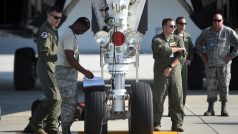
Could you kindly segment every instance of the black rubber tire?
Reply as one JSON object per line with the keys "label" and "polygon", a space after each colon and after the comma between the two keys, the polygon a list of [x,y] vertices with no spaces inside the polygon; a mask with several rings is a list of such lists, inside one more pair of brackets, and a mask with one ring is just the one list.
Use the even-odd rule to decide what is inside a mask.
{"label": "black rubber tire", "polygon": [[20,48],[15,51],[14,68],[14,84],[15,90],[29,90],[34,88],[36,80],[35,67],[36,58],[34,49],[29,47],[24,47],[26,48]]}
{"label": "black rubber tire", "polygon": [[193,58],[193,60],[190,65],[188,69],[188,89],[191,90],[199,90],[203,89],[203,79],[205,76],[205,69],[204,64],[202,60],[198,54],[194,53]]}
{"label": "black rubber tire", "polygon": [[238,75],[238,69],[237,71],[238,63],[238,57],[237,57],[233,59],[231,65],[231,78],[229,86],[230,91],[231,90],[238,90],[238,81],[237,83]]}
{"label": "black rubber tire", "polygon": [[127,92],[130,94],[129,105],[129,109],[131,112],[131,117],[128,119],[129,123],[129,134],[153,134],[153,111],[152,92],[149,84],[143,82],[139,82],[137,83],[133,83],[130,90]]}
{"label": "black rubber tire", "polygon": [[103,91],[89,91],[85,92],[85,111],[84,128],[85,134],[107,134],[107,127],[106,108],[106,93]]}

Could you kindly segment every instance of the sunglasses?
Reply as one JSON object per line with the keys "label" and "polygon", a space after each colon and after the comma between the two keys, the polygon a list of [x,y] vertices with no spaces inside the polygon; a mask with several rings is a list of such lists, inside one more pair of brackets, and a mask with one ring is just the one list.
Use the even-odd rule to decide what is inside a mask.
{"label": "sunglasses", "polygon": [[177,23],[180,25],[187,25],[187,23],[179,22]]}
{"label": "sunglasses", "polygon": [[54,19],[59,20],[57,19],[62,19],[61,15],[59,18],[59,16],[55,16],[55,15],[49,13],[49,15],[51,15]]}
{"label": "sunglasses", "polygon": [[213,22],[221,22],[222,20],[217,19],[213,19]]}
{"label": "sunglasses", "polygon": [[174,25],[171,25],[168,27],[173,29],[177,27]]}

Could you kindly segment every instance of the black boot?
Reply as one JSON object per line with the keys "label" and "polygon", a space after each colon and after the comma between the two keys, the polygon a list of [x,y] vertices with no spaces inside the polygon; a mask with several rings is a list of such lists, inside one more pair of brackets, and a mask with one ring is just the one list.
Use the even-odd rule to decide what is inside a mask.
{"label": "black boot", "polygon": [[226,102],[222,102],[221,105],[222,103],[221,108],[221,116],[225,116],[228,117],[229,115],[226,109]]}
{"label": "black boot", "polygon": [[34,133],[34,130],[29,124],[24,128],[23,133]]}
{"label": "black boot", "polygon": [[46,133],[51,134],[60,134],[59,130],[57,129],[45,129]]}
{"label": "black boot", "polygon": [[209,102],[209,104],[207,112],[204,113],[204,116],[214,116],[215,115],[214,108],[214,102]]}

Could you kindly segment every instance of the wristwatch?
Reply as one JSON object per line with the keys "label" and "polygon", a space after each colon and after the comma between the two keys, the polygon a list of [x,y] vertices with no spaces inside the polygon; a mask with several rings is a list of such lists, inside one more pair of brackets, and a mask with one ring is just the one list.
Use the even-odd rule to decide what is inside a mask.
{"label": "wristwatch", "polygon": [[173,68],[171,64],[168,65],[169,68]]}

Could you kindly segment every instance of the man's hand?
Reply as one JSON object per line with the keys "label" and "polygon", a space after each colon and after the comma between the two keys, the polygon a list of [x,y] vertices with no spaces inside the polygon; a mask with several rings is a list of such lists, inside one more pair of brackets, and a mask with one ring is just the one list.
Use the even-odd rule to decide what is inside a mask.
{"label": "man's hand", "polygon": [[224,59],[225,63],[229,63],[232,59],[232,56],[231,55],[227,55],[227,57],[226,55]]}
{"label": "man's hand", "polygon": [[191,60],[186,60],[185,63],[186,65],[190,65],[191,64]]}
{"label": "man's hand", "polygon": [[201,57],[204,64],[207,64],[208,62],[208,56],[205,54],[204,53]]}
{"label": "man's hand", "polygon": [[163,74],[166,78],[167,77],[169,76],[172,69],[173,68],[168,67],[164,70]]}
{"label": "man's hand", "polygon": [[171,47],[172,51],[172,53],[180,52],[181,53],[186,53],[186,48],[175,47]]}
{"label": "man's hand", "polygon": [[89,79],[93,79],[94,77],[93,73],[91,71],[87,70],[84,72],[84,75]]}
{"label": "man's hand", "polygon": [[186,50],[186,48],[178,48],[178,51],[181,53],[187,53]]}

